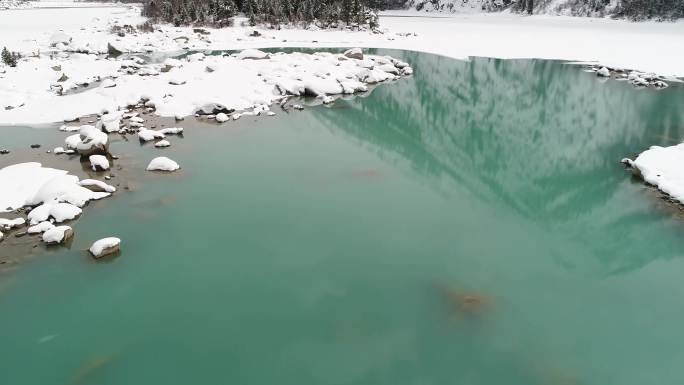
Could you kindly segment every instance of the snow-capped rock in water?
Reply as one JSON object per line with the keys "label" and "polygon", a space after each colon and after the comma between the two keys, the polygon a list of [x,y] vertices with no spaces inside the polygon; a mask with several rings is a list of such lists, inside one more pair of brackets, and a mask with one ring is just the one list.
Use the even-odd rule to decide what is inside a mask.
{"label": "snow-capped rock in water", "polygon": [[110,255],[114,254],[120,251],[121,239],[114,237],[109,237],[107,238],[101,239],[93,243],[89,250],[92,256],[97,259]]}
{"label": "snow-capped rock in water", "polygon": [[141,128],[138,133],[138,137],[140,141],[145,142],[152,141],[156,139],[163,139],[165,136],[165,134],[161,132],[144,128]]}
{"label": "snow-capped rock in water", "polygon": [[167,140],[160,140],[154,144],[155,147],[162,148],[168,147],[171,145],[169,141]]}
{"label": "snow-capped rock in water", "polygon": [[603,77],[610,77],[610,71],[608,68],[604,67],[601,67],[596,73],[598,76]]}
{"label": "snow-capped rock in water", "polygon": [[74,233],[73,229],[68,226],[56,226],[44,232],[42,238],[43,242],[50,244],[56,244],[65,243],[73,237]]}
{"label": "snow-capped rock in water", "polygon": [[230,119],[227,114],[223,113],[220,113],[215,116],[215,120],[219,123],[223,123],[229,121]]}
{"label": "snow-capped rock in water", "polygon": [[148,171],[164,171],[171,172],[180,169],[180,166],[174,161],[166,157],[157,157],[152,160],[149,164],[146,169]]}
{"label": "snow-capped rock in water", "polygon": [[635,174],[641,177],[645,182],[654,186],[674,199],[684,204],[684,142],[677,145],[668,147],[654,146],[640,154],[631,164],[635,171]]}
{"label": "snow-capped rock in water", "polygon": [[364,58],[363,52],[361,48],[353,48],[344,52],[345,57],[359,60],[363,60]]}
{"label": "snow-capped rock in water", "polygon": [[55,200],[48,202],[36,207],[28,214],[28,218],[31,225],[35,225],[48,220],[48,219],[53,218],[57,224],[58,223],[74,219],[81,215],[82,211],[80,208],[72,204],[68,203],[59,202],[55,198]]}
{"label": "snow-capped rock in water", "polygon": [[182,135],[182,134],[184,130],[182,127],[166,127],[168,128],[163,128],[157,131],[165,135]]}
{"label": "snow-capped rock in water", "polygon": [[271,56],[267,53],[257,49],[245,49],[237,54],[236,57],[241,60],[250,59],[256,60],[267,59]]}
{"label": "snow-capped rock in water", "polygon": [[73,135],[65,139],[65,143],[67,147],[76,151],[83,156],[88,156],[98,154],[107,154],[108,148],[108,135],[92,125],[84,125],[80,127],[78,135]]}
{"label": "snow-capped rock in water", "polygon": [[105,171],[109,169],[110,165],[108,160],[105,156],[101,155],[91,155],[89,158],[91,165],[93,171]]}
{"label": "snow-capped rock in water", "polygon": [[101,181],[93,179],[84,179],[79,182],[80,185],[89,189],[95,192],[102,192],[113,193],[117,190],[115,187]]}

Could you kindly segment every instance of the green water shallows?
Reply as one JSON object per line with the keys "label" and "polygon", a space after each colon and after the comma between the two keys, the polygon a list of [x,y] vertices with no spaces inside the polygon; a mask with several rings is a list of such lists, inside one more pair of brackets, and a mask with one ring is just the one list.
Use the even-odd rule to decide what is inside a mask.
{"label": "green water shallows", "polygon": [[[275,118],[244,119],[226,126],[193,128],[166,153],[183,166],[182,174],[144,178],[135,192],[123,193],[91,209],[75,224],[76,238],[71,249],[56,249],[0,278],[0,384],[41,384],[476,384],[497,385],[565,384],[676,385],[684,380],[684,260],[684,222],[648,188],[630,178],[617,161],[654,144],[670,145],[684,137],[684,89],[638,90],[621,81],[602,82],[575,67],[552,61],[455,60],[424,54],[391,51],[414,65],[417,75],[374,90],[370,95]],[[114,234],[123,238],[123,256],[108,263],[93,263],[84,251],[94,239]],[[159,151],[119,141],[113,144],[115,152],[130,153],[141,168]],[[480,310],[448,302],[443,287],[462,294],[473,293],[487,300]]]}

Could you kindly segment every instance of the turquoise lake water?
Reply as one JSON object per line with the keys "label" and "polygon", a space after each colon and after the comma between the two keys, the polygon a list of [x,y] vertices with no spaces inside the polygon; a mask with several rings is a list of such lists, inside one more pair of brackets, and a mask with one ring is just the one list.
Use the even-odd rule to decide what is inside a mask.
{"label": "turquoise lake water", "polygon": [[[662,91],[634,88],[626,82],[600,80],[574,66],[552,61],[476,59],[461,61],[420,53],[384,51],[412,63],[416,75],[375,89],[368,95],[288,114],[276,109],[278,117],[246,118],[220,126],[184,122],[186,134],[165,151],[116,139],[111,150],[125,157],[127,167],[143,170],[150,159],[163,153],[179,162],[184,170],[175,175],[139,174],[136,188],[90,206],[76,223],[72,248],[53,248],[0,277],[0,384],[168,384],[330,384],[675,385],[684,382],[684,222],[678,208],[665,204],[656,192],[631,177],[618,161],[654,145],[672,145],[684,138],[684,87],[674,86]],[[107,236],[122,237],[122,254],[114,260],[97,264],[84,252],[94,240]],[[2,133],[5,146],[25,146],[42,136],[40,130],[7,128]]]}

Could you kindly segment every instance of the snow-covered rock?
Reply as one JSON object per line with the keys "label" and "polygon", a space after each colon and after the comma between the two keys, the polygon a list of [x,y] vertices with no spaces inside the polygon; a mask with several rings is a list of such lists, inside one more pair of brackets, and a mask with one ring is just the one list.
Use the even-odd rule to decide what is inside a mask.
{"label": "snow-covered rock", "polygon": [[180,169],[180,166],[174,161],[166,157],[157,157],[152,160],[149,164],[146,169],[148,171],[166,171],[171,172]]}
{"label": "snow-covered rock", "polygon": [[362,49],[360,48],[353,48],[344,52],[344,56],[350,58],[361,60],[364,58]]}
{"label": "snow-covered rock", "polygon": [[113,112],[111,113],[103,114],[100,118],[97,128],[98,128],[108,133],[117,132],[119,131],[121,124],[122,112]]}
{"label": "snow-covered rock", "polygon": [[27,231],[28,234],[37,234],[42,233],[55,227],[54,224],[48,221],[44,221],[37,224],[28,228]]}
{"label": "snow-covered rock", "polygon": [[91,155],[89,158],[90,163],[93,171],[105,171],[109,169],[110,165],[109,161],[105,156],[101,155]]}
{"label": "snow-covered rock", "polygon": [[24,218],[16,218],[12,219],[0,218],[0,228],[7,230],[24,225],[26,222]]}
{"label": "snow-covered rock", "polygon": [[215,118],[218,123],[223,123],[229,121],[230,119],[227,114],[223,113],[220,113],[216,115]]}
{"label": "snow-covered rock", "polygon": [[163,128],[157,131],[165,135],[180,135],[183,133],[184,129],[181,127],[166,127],[168,128]]}
{"label": "snow-covered rock", "polygon": [[74,233],[72,228],[68,226],[56,226],[44,232],[42,238],[43,242],[50,244],[57,244],[64,243],[73,237]]}
{"label": "snow-covered rock", "polygon": [[53,201],[47,202],[33,209],[28,215],[29,222],[31,225],[35,225],[48,220],[48,219],[53,218],[58,223],[74,219],[81,215],[82,210],[78,207],[69,203],[65,203],[55,200]]}
{"label": "snow-covered rock", "polygon": [[67,45],[71,43],[72,39],[72,37],[63,32],[60,31],[55,33],[50,37],[49,45],[52,47],[56,47],[59,44]]}
{"label": "snow-covered rock", "polygon": [[109,237],[107,238],[101,239],[93,243],[89,250],[92,256],[98,259],[106,256],[111,255],[120,251],[121,239],[114,237]]}
{"label": "snow-covered rock", "polygon": [[246,49],[239,52],[236,56],[237,58],[242,60],[249,59],[257,60],[269,58],[269,54],[263,51],[256,49]]}
{"label": "snow-covered rock", "polygon": [[65,139],[65,142],[68,148],[73,149],[83,156],[88,156],[96,154],[106,154],[108,147],[108,135],[92,125],[84,125],[80,127],[78,135],[73,135]]}
{"label": "snow-covered rock", "polygon": [[138,133],[138,137],[141,141],[145,142],[152,141],[156,139],[163,139],[165,136],[165,134],[161,132],[144,128],[141,128]]}
{"label": "snow-covered rock", "polygon": [[115,187],[101,181],[93,179],[84,179],[79,182],[80,185],[89,189],[95,192],[102,192],[113,193],[117,190]]}
{"label": "snow-covered rock", "polygon": [[[88,201],[101,199],[110,195],[109,193],[101,192],[94,192],[80,185],[77,177],[69,175],[64,174],[58,175],[47,180],[43,180],[32,196],[24,196],[25,203],[22,205],[30,205],[34,206],[43,203],[55,201],[70,203],[79,207],[83,207]],[[30,194],[30,191],[23,191],[24,195]]]}
{"label": "snow-covered rock", "polygon": [[153,145],[156,147],[161,148],[168,147],[171,145],[169,141],[167,140],[160,140]]}
{"label": "snow-covered rock", "polygon": [[608,68],[604,67],[601,67],[596,73],[598,76],[603,77],[610,77],[610,71]]}

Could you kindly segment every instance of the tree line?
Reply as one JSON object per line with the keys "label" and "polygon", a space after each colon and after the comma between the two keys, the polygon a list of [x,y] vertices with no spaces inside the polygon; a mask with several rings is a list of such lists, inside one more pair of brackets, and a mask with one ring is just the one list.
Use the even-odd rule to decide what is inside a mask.
{"label": "tree line", "polygon": [[286,24],[308,25],[314,23],[322,28],[353,27],[375,29],[378,25],[377,10],[381,9],[403,5],[404,1],[394,0],[146,0],[143,7],[143,15],[159,21],[170,22],[176,25],[199,24],[205,24],[219,26],[229,25],[232,19],[238,12],[242,12],[248,17],[251,24],[267,24],[275,27]]}

